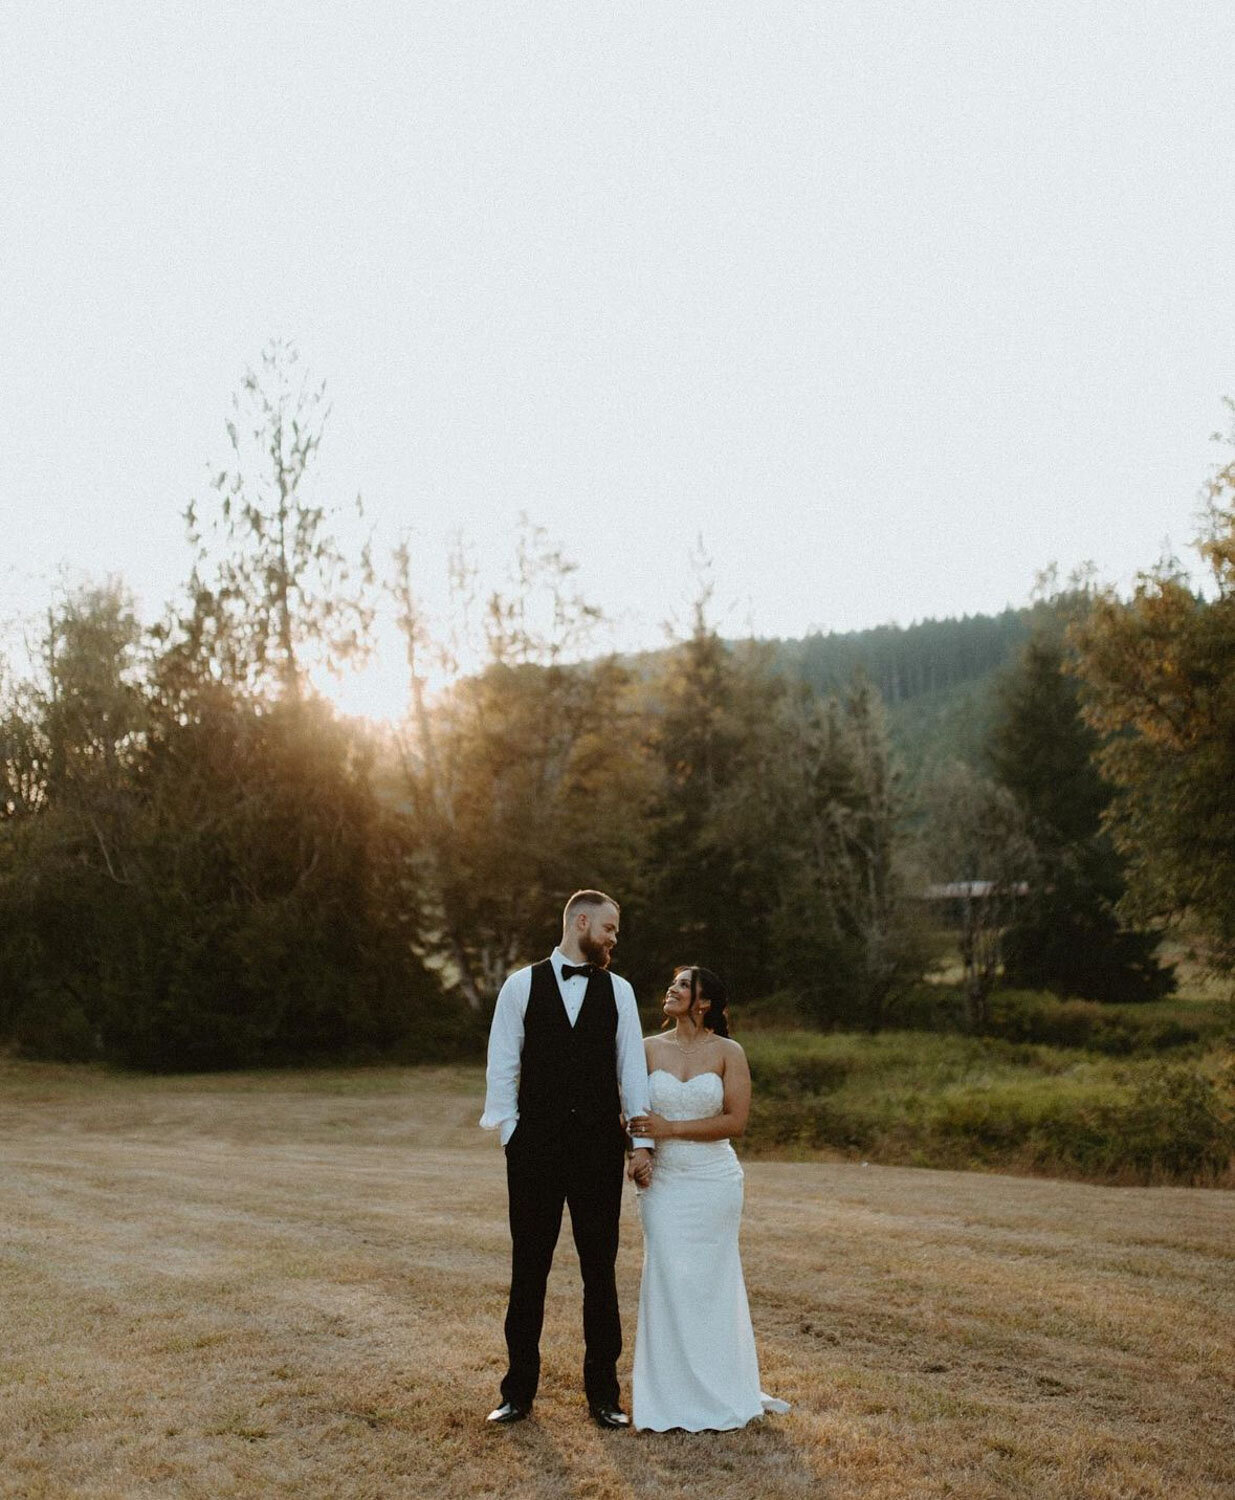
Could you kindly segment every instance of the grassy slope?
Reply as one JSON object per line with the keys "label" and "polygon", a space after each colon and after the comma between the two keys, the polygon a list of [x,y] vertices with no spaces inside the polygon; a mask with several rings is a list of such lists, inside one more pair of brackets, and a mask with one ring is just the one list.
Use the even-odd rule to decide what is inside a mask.
{"label": "grassy slope", "polygon": [[[477,1070],[400,1071],[146,1080],[82,1070],[0,1065],[0,1289],[6,1316],[0,1359],[0,1495],[29,1497],[178,1496],[519,1497],[826,1496],[833,1500],[1171,1497],[1216,1500],[1235,1485],[1230,1416],[1235,1400],[1235,1195],[1187,1189],[1127,1189],[838,1163],[749,1161],[743,1250],[766,1388],[794,1402],[792,1414],[739,1433],[713,1436],[600,1434],[586,1422],[579,1392],[578,1273],[565,1246],[551,1285],[538,1420],[508,1432],[486,1432],[480,1418],[497,1393],[507,1251],[500,1155],[475,1125],[482,1083]],[[637,1219],[628,1200],[619,1272],[629,1335],[633,1334],[639,1260]]]}

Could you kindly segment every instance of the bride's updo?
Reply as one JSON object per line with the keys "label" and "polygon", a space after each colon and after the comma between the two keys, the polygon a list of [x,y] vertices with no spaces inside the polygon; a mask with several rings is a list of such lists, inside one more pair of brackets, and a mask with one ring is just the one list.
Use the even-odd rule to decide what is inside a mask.
{"label": "bride's updo", "polygon": [[701,1024],[721,1038],[729,1038],[727,1011],[729,1003],[729,993],[723,981],[710,969],[695,965],[681,965],[674,970],[675,977],[685,969],[690,973],[692,1009],[696,999],[708,1000],[710,1004],[701,1017]]}

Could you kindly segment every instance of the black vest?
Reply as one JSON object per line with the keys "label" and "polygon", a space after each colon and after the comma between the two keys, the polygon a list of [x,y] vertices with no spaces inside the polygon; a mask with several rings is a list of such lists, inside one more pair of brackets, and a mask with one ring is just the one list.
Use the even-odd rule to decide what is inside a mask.
{"label": "black vest", "polygon": [[565,1145],[623,1143],[616,1055],[617,1008],[611,975],[600,969],[591,974],[575,1026],[571,1026],[550,959],[532,965],[530,994],[524,1020],[524,1038],[518,1099],[520,1133]]}

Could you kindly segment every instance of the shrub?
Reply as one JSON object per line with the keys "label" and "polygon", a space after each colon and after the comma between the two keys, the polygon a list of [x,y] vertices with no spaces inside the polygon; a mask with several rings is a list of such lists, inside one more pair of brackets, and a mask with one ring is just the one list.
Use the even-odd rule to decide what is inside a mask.
{"label": "shrub", "polygon": [[1232,1115],[1229,1080],[1216,1084],[1197,1069],[1159,1064],[1136,1081],[1133,1097],[1118,1122],[1119,1157],[1151,1176],[1192,1179],[1215,1175],[1226,1168],[1235,1149],[1235,1119]]}
{"label": "shrub", "polygon": [[752,1085],[762,1092],[776,1098],[792,1098],[829,1092],[843,1084],[853,1068],[852,1060],[843,1056],[814,1053],[809,1053],[796,1057],[783,1057],[770,1060],[751,1058]]}
{"label": "shrub", "polygon": [[876,1035],[799,1033],[752,1038],[749,1050],[756,1097],[746,1140],[748,1148],[832,1149],[880,1160],[926,1166],[1031,1170],[1110,1180],[1210,1182],[1226,1173],[1235,1145],[1235,1065],[1213,1078],[1202,1063],[1170,1064],[1150,1058],[1121,1062],[1030,1042],[903,1032]]}
{"label": "shrub", "polygon": [[24,1056],[60,1062],[83,1062],[95,1060],[100,1052],[99,1040],[82,1006],[66,994],[47,990],[38,990],[26,1002],[17,1015],[14,1033],[18,1051]]}
{"label": "shrub", "polygon": [[921,982],[908,988],[897,1001],[894,1016],[894,1024],[903,1029],[917,1031],[961,1033],[967,1028],[968,1008],[964,994],[958,989],[927,982]]}
{"label": "shrub", "polygon": [[1047,1045],[1086,1049],[1110,1056],[1126,1056],[1139,1051],[1160,1051],[1195,1043],[1200,1039],[1199,1031],[1176,1020],[1137,1016],[1096,1002],[1074,999],[1061,999],[1046,992],[1003,990],[993,993],[984,1030],[987,1035]]}

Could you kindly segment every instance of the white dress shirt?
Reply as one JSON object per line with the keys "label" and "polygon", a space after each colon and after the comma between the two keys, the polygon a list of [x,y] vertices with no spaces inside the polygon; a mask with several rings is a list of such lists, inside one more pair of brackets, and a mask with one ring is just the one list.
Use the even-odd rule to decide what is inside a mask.
{"label": "white dress shirt", "polygon": [[[526,1012],[531,990],[531,967],[512,972],[503,985],[496,1003],[488,1044],[485,1109],[479,1124],[485,1129],[500,1129],[501,1144],[506,1145],[518,1121],[518,1094]],[[627,1119],[649,1112],[648,1077],[639,1017],[633,988],[625,978],[610,974],[617,1008],[616,1063],[622,1110]],[[588,980],[585,974],[562,980],[562,966],[569,961],[558,947],[549,958],[571,1027],[575,1026],[585,997]],[[632,1144],[652,1148],[654,1141],[636,1138]]]}

